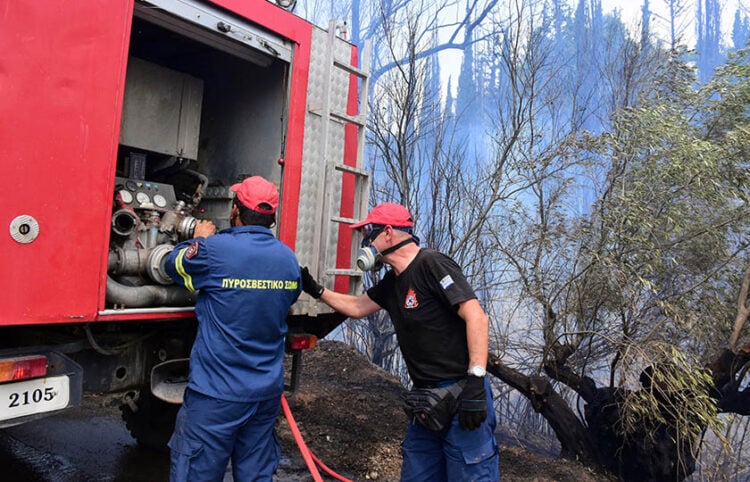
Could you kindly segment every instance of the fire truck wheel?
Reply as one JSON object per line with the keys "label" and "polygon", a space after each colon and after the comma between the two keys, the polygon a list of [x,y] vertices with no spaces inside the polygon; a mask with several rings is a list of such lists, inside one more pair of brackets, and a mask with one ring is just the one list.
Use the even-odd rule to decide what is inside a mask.
{"label": "fire truck wheel", "polygon": [[153,450],[168,451],[167,443],[173,431],[176,417],[180,405],[165,402],[153,396],[148,388],[143,388],[136,403],[138,409],[134,411],[130,404],[124,404],[120,407],[122,414],[122,418],[131,434],[141,447]]}

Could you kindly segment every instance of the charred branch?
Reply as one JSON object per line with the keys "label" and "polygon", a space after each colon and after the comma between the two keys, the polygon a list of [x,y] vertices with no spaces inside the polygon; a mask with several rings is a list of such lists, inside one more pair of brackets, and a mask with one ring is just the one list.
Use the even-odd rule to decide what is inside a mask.
{"label": "charred branch", "polygon": [[745,325],[750,314],[750,308],[747,303],[748,293],[750,290],[750,264],[746,269],[738,298],[737,314],[735,320],[732,333],[729,344],[729,348],[733,350],[736,349],[736,346],[739,341],[744,325]]}
{"label": "charred branch", "polygon": [[721,399],[718,401],[717,405],[720,412],[730,413],[734,413],[745,416],[750,415],[750,388],[746,388],[743,390],[735,390],[723,395]]}
{"label": "charred branch", "polygon": [[595,396],[597,388],[595,382],[591,378],[577,375],[568,367],[562,363],[558,363],[554,360],[544,366],[545,373],[552,378],[563,383],[578,393],[587,403],[591,403]]}
{"label": "charred branch", "polygon": [[537,376],[531,377],[505,365],[496,355],[490,353],[487,371],[517,390],[529,399],[534,409],[543,416],[553,429],[561,445],[561,451],[560,456],[567,459],[576,460],[590,466],[598,466],[594,448],[590,442],[586,429],[566,402],[552,387],[550,383],[546,378]]}
{"label": "charred branch", "polygon": [[708,366],[711,371],[713,383],[713,389],[711,394],[717,401],[717,406],[720,412],[731,413],[742,415],[750,415],[750,381],[746,380],[750,366],[750,341],[736,352],[725,348]]}

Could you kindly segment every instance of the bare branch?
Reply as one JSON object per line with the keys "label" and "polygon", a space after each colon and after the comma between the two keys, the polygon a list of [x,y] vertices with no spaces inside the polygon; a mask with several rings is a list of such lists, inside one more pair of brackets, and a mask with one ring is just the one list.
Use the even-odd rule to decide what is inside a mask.
{"label": "bare branch", "polygon": [[750,289],[750,264],[746,269],[743,279],[738,299],[737,313],[734,324],[732,333],[729,344],[730,350],[735,350],[740,337],[742,330],[750,315],[750,308],[747,304],[748,296],[748,292]]}

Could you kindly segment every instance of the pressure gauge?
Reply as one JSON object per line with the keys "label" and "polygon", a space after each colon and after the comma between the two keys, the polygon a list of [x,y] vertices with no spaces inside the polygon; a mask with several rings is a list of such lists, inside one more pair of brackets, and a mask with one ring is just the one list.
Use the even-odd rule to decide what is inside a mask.
{"label": "pressure gauge", "polygon": [[166,207],[167,203],[166,199],[163,195],[159,194],[155,194],[153,197],[153,202],[157,207],[162,208]]}
{"label": "pressure gauge", "polygon": [[127,190],[123,189],[119,191],[119,194],[123,203],[128,204],[132,203],[133,199],[133,196],[131,192]]}
{"label": "pressure gauge", "polygon": [[143,205],[151,202],[151,200],[147,194],[143,192],[138,192],[136,195],[136,200],[137,200],[139,204]]}

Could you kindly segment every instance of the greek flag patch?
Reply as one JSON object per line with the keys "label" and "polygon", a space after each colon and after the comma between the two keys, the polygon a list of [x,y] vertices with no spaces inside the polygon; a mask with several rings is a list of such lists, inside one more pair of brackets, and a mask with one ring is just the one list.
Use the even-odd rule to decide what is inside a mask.
{"label": "greek flag patch", "polygon": [[454,282],[451,276],[447,275],[440,280],[440,284],[444,290],[451,286]]}

